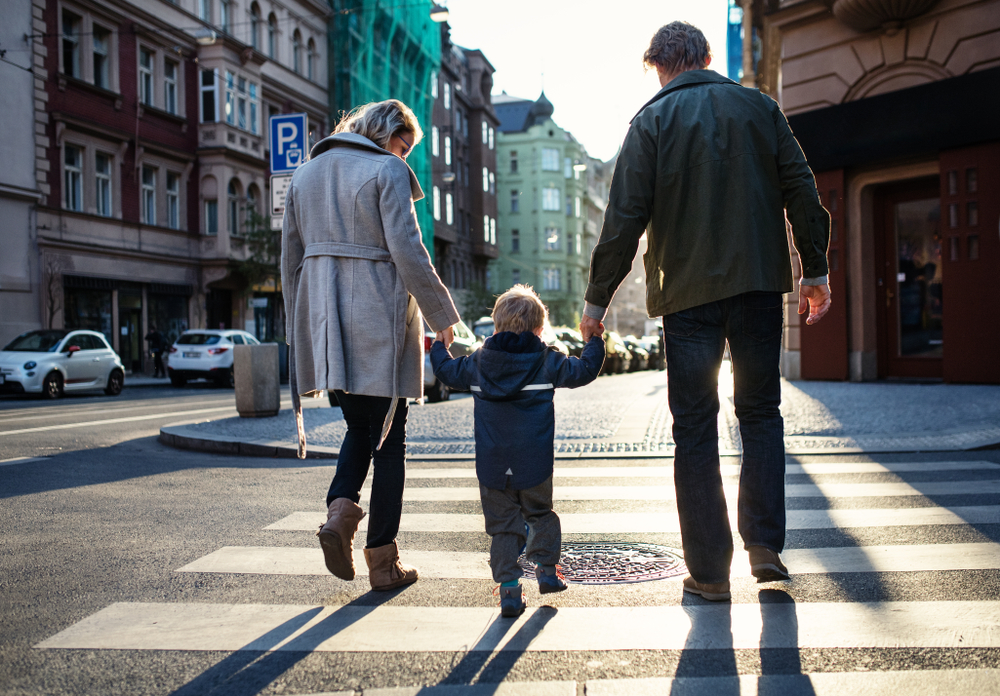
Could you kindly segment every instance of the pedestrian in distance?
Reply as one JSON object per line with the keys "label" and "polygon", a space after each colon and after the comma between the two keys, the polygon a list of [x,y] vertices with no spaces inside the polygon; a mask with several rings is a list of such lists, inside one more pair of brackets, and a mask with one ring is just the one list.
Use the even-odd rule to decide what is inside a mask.
{"label": "pedestrian in distance", "polygon": [[373,590],[388,590],[415,582],[419,570],[401,563],[396,538],[400,524],[405,476],[405,432],[408,398],[420,398],[423,390],[423,322],[449,338],[460,317],[423,244],[413,203],[424,196],[415,176],[404,160],[422,138],[422,129],[410,108],[396,99],[360,106],[342,119],[332,134],[312,147],[309,159],[294,172],[287,194],[282,234],[282,268],[291,389],[299,442],[298,457],[305,458],[306,446],[300,397],[335,393],[348,427],[326,499],[327,520],[317,532],[328,570],[340,579],[354,580],[353,541],[364,511],[358,503],[369,469],[374,466],[365,557]]}
{"label": "pedestrian in distance", "polygon": [[430,351],[435,376],[452,389],[471,390],[474,400],[474,428],[476,451],[476,469],[486,530],[491,539],[490,562],[494,581],[500,583],[501,614],[505,617],[519,616],[527,607],[519,580],[524,574],[517,560],[524,546],[527,560],[535,565],[540,594],[563,591],[568,587],[558,568],[561,546],[561,522],[552,508],[554,456],[554,388],[583,386],[596,379],[603,363],[605,348],[599,332],[588,341],[580,358],[566,356],[544,343],[540,337],[547,318],[547,309],[532,288],[517,284],[498,298],[493,309],[494,333],[474,354],[454,359],[448,351],[452,337],[439,333]]}
{"label": "pedestrian in distance", "polygon": [[617,161],[601,236],[594,250],[581,330],[585,339],[597,332],[616,290],[631,267],[641,235],[647,233],[647,309],[650,316],[662,316],[668,381],[668,400],[673,420],[675,487],[684,554],[690,576],[683,581],[684,590],[715,601],[729,600],[733,544],[720,470],[717,427],[719,370],[727,340],[730,347],[735,383],[735,411],[739,420],[743,451],[738,503],[738,528],[749,556],[752,573],[760,582],[788,579],[788,571],[779,558],[785,541],[784,452],[779,365],[783,319],[783,294],[794,289],[786,232],[786,213],[802,266],[798,313],[808,312],[807,325],[819,322],[830,306],[826,259],[831,219],[820,203],[814,177],[777,103],[754,89],[745,88],[709,69],[712,53],[702,32],[686,22],[673,22],[657,30],[644,56],[645,66],[657,70],[661,89],[634,117]]}
{"label": "pedestrian in distance", "polygon": [[163,377],[167,377],[162,360],[162,354],[165,348],[165,339],[162,333],[158,331],[155,325],[151,325],[150,330],[144,338],[154,359],[154,378]]}

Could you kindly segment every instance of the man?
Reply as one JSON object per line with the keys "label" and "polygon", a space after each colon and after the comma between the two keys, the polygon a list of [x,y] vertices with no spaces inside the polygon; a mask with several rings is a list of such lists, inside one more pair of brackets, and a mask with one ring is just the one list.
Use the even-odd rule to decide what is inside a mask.
{"label": "man", "polygon": [[162,360],[162,354],[164,350],[164,337],[157,329],[155,325],[151,325],[150,330],[145,337],[145,339],[154,358],[154,378],[162,377],[166,377],[165,369]]}
{"label": "man", "polygon": [[648,229],[648,250],[644,257],[647,280],[647,308],[650,316],[662,316],[675,449],[675,481],[684,555],[690,574],[684,581],[684,590],[718,602],[730,599],[729,576],[733,547],[719,464],[717,417],[719,407],[717,378],[727,339],[730,345],[735,381],[735,405],[744,447],[738,505],[738,527],[758,582],[789,579],[780,558],[785,536],[783,423],[780,413],[780,358],[784,293],[794,290],[786,236],[786,212],[803,268],[798,312],[809,310],[807,324],[818,322],[830,307],[826,254],[831,219],[819,202],[814,177],[776,102],[707,69],[712,56],[703,32],[682,21],[658,29],[644,57],[646,66],[657,70],[662,89],[636,114],[619,155],[600,241],[594,250],[581,330],[586,341],[602,321],[616,289],[629,272],[642,233]]}

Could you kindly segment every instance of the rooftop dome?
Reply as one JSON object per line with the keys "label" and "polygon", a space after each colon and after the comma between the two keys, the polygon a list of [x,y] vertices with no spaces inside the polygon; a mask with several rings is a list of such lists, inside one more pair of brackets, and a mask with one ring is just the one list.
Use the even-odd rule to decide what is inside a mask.
{"label": "rooftop dome", "polygon": [[550,118],[554,112],[554,107],[542,91],[541,95],[531,108],[529,116],[531,120],[532,124],[539,124],[544,122]]}

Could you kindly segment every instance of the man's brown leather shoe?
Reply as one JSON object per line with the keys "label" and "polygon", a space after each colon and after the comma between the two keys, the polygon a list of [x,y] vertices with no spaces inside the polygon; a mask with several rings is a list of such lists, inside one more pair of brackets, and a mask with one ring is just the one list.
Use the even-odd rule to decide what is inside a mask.
{"label": "man's brown leather shoe", "polygon": [[719,583],[698,583],[692,576],[687,576],[683,581],[683,591],[698,595],[707,600],[714,601],[728,601],[731,599],[730,586],[730,582],[726,581]]}
{"label": "man's brown leather shoe", "polygon": [[748,550],[751,570],[752,575],[757,579],[758,583],[787,580],[791,579],[787,569],[781,561],[778,553],[763,546],[750,546]]}

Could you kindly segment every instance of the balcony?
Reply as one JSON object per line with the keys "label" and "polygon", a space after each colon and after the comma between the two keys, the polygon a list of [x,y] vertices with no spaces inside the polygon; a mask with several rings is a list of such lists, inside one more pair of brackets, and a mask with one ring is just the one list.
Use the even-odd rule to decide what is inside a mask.
{"label": "balcony", "polygon": [[254,134],[223,122],[200,123],[198,144],[200,149],[206,149],[223,148],[260,161],[261,165],[265,164],[263,134]]}
{"label": "balcony", "polygon": [[497,259],[499,255],[498,245],[480,240],[475,240],[472,244],[472,252],[475,256],[484,257],[491,260]]}

